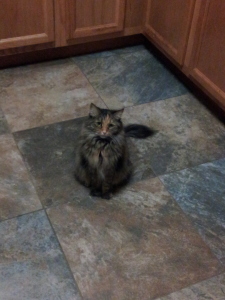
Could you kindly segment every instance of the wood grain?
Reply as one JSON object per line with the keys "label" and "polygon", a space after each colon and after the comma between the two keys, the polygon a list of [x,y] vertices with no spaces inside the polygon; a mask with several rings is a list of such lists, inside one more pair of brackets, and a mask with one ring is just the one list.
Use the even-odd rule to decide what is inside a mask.
{"label": "wood grain", "polygon": [[144,19],[143,17],[144,15],[146,3],[146,0],[127,0],[126,3],[125,20],[125,24],[124,28],[125,34],[130,34],[128,33],[135,34],[140,33],[143,31]]}
{"label": "wood grain", "polygon": [[0,0],[0,49],[4,49],[23,46],[38,44],[42,43],[46,43],[54,41],[53,1],[54,0],[16,0],[12,1],[4,0]]}
{"label": "wood grain", "polygon": [[189,44],[185,61],[184,70],[187,75],[199,84],[202,88],[207,90],[209,94],[215,98],[219,105],[225,108],[225,83],[224,79],[225,69],[225,36],[224,32],[225,20],[225,3],[223,0],[205,1],[197,0],[196,5],[192,28],[190,34]]}
{"label": "wood grain", "polygon": [[124,26],[125,4],[125,0],[76,0],[68,2],[67,9],[68,16],[67,29],[68,34],[67,39],[70,39],[97,35],[115,32],[122,31]]}
{"label": "wood grain", "polygon": [[144,32],[150,40],[162,49],[166,55],[173,58],[174,61],[178,63],[178,65],[182,65],[183,63],[189,33],[192,19],[195,0],[185,0],[187,1],[173,0],[168,1],[166,0],[148,0],[147,11],[146,15],[145,28]]}

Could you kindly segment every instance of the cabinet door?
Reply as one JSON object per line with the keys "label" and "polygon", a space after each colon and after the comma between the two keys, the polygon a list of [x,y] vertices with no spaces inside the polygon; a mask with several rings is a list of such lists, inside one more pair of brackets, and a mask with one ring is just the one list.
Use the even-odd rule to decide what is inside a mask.
{"label": "cabinet door", "polygon": [[54,40],[54,31],[53,8],[53,0],[0,0],[0,49],[12,48],[30,45],[50,42]]}
{"label": "cabinet door", "polygon": [[121,31],[123,30],[124,17],[125,13],[125,0],[74,0],[72,1],[68,1],[67,5],[67,9],[69,17],[68,27],[68,34],[67,38],[70,39],[90,36]]}
{"label": "cabinet door", "polygon": [[217,100],[218,104],[225,109],[225,0],[215,0],[211,1],[207,0],[197,0],[193,19],[193,23],[190,34],[189,44],[185,61],[185,69],[187,69],[186,73],[199,84],[204,89]]}
{"label": "cabinet door", "polygon": [[182,65],[184,60],[185,51],[186,49],[188,36],[192,19],[195,0],[147,0],[147,14],[145,24],[144,32],[151,41],[157,46],[167,55],[175,61],[178,65]]}

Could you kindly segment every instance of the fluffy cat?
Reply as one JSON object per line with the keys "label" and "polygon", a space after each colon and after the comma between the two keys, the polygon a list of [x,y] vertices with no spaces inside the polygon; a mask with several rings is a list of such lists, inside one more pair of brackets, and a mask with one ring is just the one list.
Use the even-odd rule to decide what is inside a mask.
{"label": "fluffy cat", "polygon": [[89,116],[83,125],[79,139],[78,147],[76,153],[76,172],[75,176],[78,181],[91,189],[91,196],[99,196],[105,199],[110,199],[111,193],[114,187],[125,183],[130,177],[132,170],[132,165],[129,159],[128,147],[127,146],[126,137],[146,138],[153,133],[148,127],[141,125],[135,125],[135,124],[124,127],[121,120],[123,109],[117,110],[102,109],[96,106],[92,103],[90,106]]}

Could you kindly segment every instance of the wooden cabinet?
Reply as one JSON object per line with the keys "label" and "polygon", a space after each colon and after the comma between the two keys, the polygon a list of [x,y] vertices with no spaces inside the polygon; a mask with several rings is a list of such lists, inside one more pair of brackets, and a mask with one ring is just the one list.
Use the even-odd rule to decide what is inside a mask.
{"label": "wooden cabinet", "polygon": [[64,46],[62,45],[74,44],[75,41],[81,38],[97,36],[122,31],[124,27],[125,11],[125,0],[73,0],[69,1],[65,0],[56,0],[56,31],[58,34],[57,45]]}
{"label": "wooden cabinet", "polygon": [[[142,33],[168,57],[190,78],[206,92],[213,97],[218,104],[225,110],[225,82],[224,78],[225,70],[225,0],[0,0],[0,56],[9,56],[14,53],[19,53],[47,48],[54,48],[113,38]],[[65,51],[65,47],[57,50]]]}
{"label": "wooden cabinet", "polygon": [[54,19],[53,0],[0,0],[0,50],[24,46],[44,43],[48,43],[54,41]]}
{"label": "wooden cabinet", "polygon": [[183,63],[188,39],[188,37],[192,19],[195,0],[151,0],[147,0],[146,17],[145,23],[144,30],[145,35],[168,56],[174,60],[180,67]]}
{"label": "wooden cabinet", "polygon": [[186,74],[212,96],[213,96],[219,105],[225,109],[225,0],[211,0],[213,1],[205,0],[197,0],[196,3],[192,26],[190,35],[184,67],[184,70]]}
{"label": "wooden cabinet", "polygon": [[145,13],[145,6],[146,0],[126,0],[125,16],[124,33],[126,35],[135,34],[139,34],[143,32],[143,20]]}
{"label": "wooden cabinet", "polygon": [[146,0],[50,0],[15,0],[11,1],[3,0],[0,3],[0,56],[1,56],[38,50],[49,47],[51,48],[64,46],[125,36],[142,33],[142,27],[145,3]]}
{"label": "wooden cabinet", "polygon": [[123,30],[124,16],[125,0],[75,0],[73,1],[68,1],[67,7],[69,16],[68,21],[68,38],[71,39],[79,37],[83,37],[115,32]]}

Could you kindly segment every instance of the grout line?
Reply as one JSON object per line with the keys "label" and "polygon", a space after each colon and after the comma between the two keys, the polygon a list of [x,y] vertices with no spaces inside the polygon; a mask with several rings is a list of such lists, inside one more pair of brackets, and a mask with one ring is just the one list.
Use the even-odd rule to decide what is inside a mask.
{"label": "grout line", "polygon": [[26,161],[24,156],[20,149],[16,140],[13,134],[12,133],[12,137],[16,146],[16,148],[18,151],[20,155],[27,172],[28,178],[34,189],[38,199],[41,205],[42,209],[44,208],[44,207],[41,200],[39,196],[39,194],[36,188],[35,180],[30,170],[29,169],[29,165]]}
{"label": "grout line", "polygon": [[61,250],[62,254],[64,257],[66,264],[67,267],[73,280],[73,282],[74,282],[80,297],[82,298],[80,300],[84,299],[83,298],[83,296],[79,287],[78,283],[76,281],[71,268],[70,267],[69,263],[63,249],[56,232],[55,231],[54,227],[49,216],[47,212],[47,208],[45,208],[44,211],[47,218],[49,222],[51,228],[56,239],[58,243],[59,249]]}
{"label": "grout line", "polygon": [[16,215],[14,217],[10,217],[6,219],[1,220],[0,223],[1,224],[4,222],[13,220],[18,218],[21,217],[31,214],[45,210],[42,208],[40,209],[39,209],[32,211],[22,214]]}
{"label": "grout line", "polygon": [[[73,59],[72,57],[72,59],[73,63],[79,68],[81,72],[84,76],[93,89],[101,100],[102,102],[103,100],[103,102],[108,109],[109,109],[109,107],[99,93],[96,89],[92,84],[85,73],[76,63]],[[136,104],[132,104],[134,105],[124,106],[125,109],[131,107],[137,106]],[[121,103],[121,106],[123,106],[123,103]],[[120,56],[120,54],[116,54],[119,56]],[[151,102],[147,102],[145,103],[149,103]],[[128,53],[130,52],[125,52]],[[140,105],[142,104],[137,104]],[[143,104],[145,104],[144,102]]]}
{"label": "grout line", "polygon": [[79,69],[87,81],[95,92],[99,99],[104,103],[107,108],[108,108],[107,104],[105,102],[97,91],[95,87],[93,86],[88,78],[82,69],[77,65],[75,61],[71,58],[74,65],[76,65]]}
{"label": "grout line", "polygon": [[12,135],[22,132],[29,131],[45,127],[53,126],[59,124],[69,122],[80,119],[87,117],[85,116],[80,116],[78,117],[65,120],[57,121],[53,123],[49,123],[44,125],[41,125],[36,127],[32,127],[16,131],[14,131],[13,130]]}
{"label": "grout line", "polygon": [[80,299],[78,300],[82,300],[83,298],[82,294],[78,285],[75,279],[72,271],[69,265],[68,261],[60,243],[57,235],[55,231],[51,221],[45,209],[44,210],[43,208],[38,210],[29,212],[24,214],[15,216],[11,218],[10,218],[0,221],[0,225],[1,224],[4,222],[5,222],[16,219],[20,217],[26,216],[27,215],[31,215],[35,213],[43,211],[44,212],[49,223],[51,229],[53,233],[58,244],[58,246],[62,254],[66,264],[68,270],[71,276],[71,278],[75,284],[76,292],[78,292]]}
{"label": "grout line", "polygon": [[[200,281],[196,281],[196,282],[183,287],[174,291],[169,293],[170,294],[165,294],[159,297],[154,300],[163,300],[164,297],[169,297],[173,294],[175,294],[183,291],[184,290],[189,289],[196,286],[197,285],[199,285],[205,282],[213,279],[225,274],[224,271],[222,271],[217,274],[210,277],[206,277],[206,278]],[[211,291],[204,290],[204,293],[208,292],[207,293],[208,295],[203,294],[199,294],[201,298],[202,295],[205,299],[220,300],[216,297],[215,299]],[[196,296],[198,295],[194,294],[195,298],[194,300],[197,300]],[[212,298],[205,298],[205,296],[209,296]],[[180,297],[179,300],[182,300]],[[203,290],[199,291],[202,292],[202,291]],[[178,299],[177,296],[176,299]],[[172,298],[170,299],[172,300]]]}
{"label": "grout line", "polygon": [[[191,225],[192,226],[194,231],[196,232],[199,237],[199,239],[201,239],[203,243],[208,249],[212,256],[213,257],[217,260],[219,265],[222,267],[223,265],[219,258],[217,256],[213,251],[210,246],[211,245],[208,245],[207,241],[205,241],[203,237],[200,233],[196,225],[195,224],[194,220],[192,219],[191,215],[184,211],[181,206],[177,201],[176,199],[167,188],[165,184],[163,182],[159,176],[158,175],[158,180],[160,181],[167,192],[168,193],[175,203],[178,209],[185,217]],[[221,268],[222,270],[216,276],[222,273],[223,273],[224,269],[222,268]],[[203,282],[205,280],[204,278]]]}
{"label": "grout line", "polygon": [[198,164],[188,167],[186,167],[179,169],[171,171],[167,173],[167,172],[162,174],[158,174],[155,176],[159,177],[176,173],[186,170],[188,170],[196,168],[201,166],[204,165],[219,161],[225,159],[225,156],[223,156],[223,157],[215,159],[213,159],[209,161],[202,162]]}

